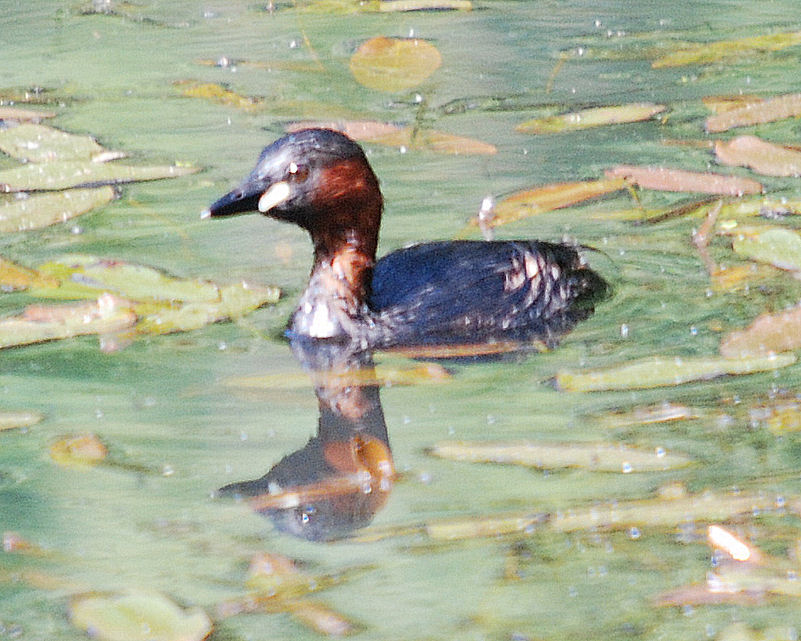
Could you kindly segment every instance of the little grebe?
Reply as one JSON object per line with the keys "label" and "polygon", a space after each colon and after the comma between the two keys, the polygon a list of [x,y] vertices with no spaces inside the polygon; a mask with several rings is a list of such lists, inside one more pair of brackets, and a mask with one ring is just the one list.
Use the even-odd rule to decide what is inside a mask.
{"label": "little grebe", "polygon": [[538,339],[550,342],[593,312],[593,303],[607,292],[607,283],[587,266],[573,247],[529,240],[511,241],[444,241],[411,245],[375,261],[383,203],[379,183],[360,146],[340,132],[324,129],[306,129],[283,137],[264,149],[255,168],[240,186],[215,202],[202,214],[204,218],[256,211],[273,218],[294,223],[309,232],[314,246],[314,262],[309,282],[289,325],[290,336],[317,339],[339,339],[363,349],[403,345],[476,343]]}

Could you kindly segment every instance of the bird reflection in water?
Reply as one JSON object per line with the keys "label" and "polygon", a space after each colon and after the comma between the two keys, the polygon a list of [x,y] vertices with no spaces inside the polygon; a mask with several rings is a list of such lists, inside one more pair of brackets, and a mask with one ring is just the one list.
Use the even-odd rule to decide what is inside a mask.
{"label": "bird reflection in water", "polygon": [[318,432],[299,450],[284,457],[259,479],[230,484],[218,490],[221,496],[231,496],[247,500],[253,509],[270,518],[279,530],[308,540],[325,541],[341,538],[367,525],[386,502],[392,489],[395,471],[371,352],[353,352],[347,344],[296,339],[291,342],[293,352],[303,366],[312,376],[319,406]]}

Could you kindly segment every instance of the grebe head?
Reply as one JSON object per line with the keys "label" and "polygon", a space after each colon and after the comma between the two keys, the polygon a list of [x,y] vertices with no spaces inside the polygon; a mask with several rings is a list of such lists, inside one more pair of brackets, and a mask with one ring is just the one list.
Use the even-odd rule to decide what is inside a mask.
{"label": "grebe head", "polygon": [[364,250],[374,255],[382,207],[382,198],[377,179],[359,145],[341,133],[326,129],[306,129],[287,135],[263,149],[255,168],[241,185],[215,202],[201,215],[206,218],[258,211],[270,217],[295,223],[310,232],[317,249],[324,249],[327,244],[358,242]]}

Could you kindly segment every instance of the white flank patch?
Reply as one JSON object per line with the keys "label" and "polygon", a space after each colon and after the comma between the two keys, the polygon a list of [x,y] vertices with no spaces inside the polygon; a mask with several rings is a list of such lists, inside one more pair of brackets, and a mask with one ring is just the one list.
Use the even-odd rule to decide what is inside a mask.
{"label": "white flank patch", "polygon": [[331,317],[329,309],[326,305],[318,305],[313,310],[308,330],[311,337],[318,338],[330,338],[334,336],[336,332],[336,325]]}

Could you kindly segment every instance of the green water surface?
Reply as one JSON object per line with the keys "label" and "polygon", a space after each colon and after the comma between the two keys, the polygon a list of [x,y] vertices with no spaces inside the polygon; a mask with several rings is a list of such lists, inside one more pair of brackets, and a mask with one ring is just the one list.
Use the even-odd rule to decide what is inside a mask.
{"label": "green water surface", "polygon": [[[677,41],[713,41],[801,29],[798,1],[477,1],[473,12],[347,13],[302,10],[291,2],[209,1],[111,3],[112,13],[86,14],[78,2],[0,0],[0,90],[48,89],[57,128],[93,135],[108,148],[126,150],[141,163],[191,162],[204,170],[186,178],[125,186],[118,201],[64,225],[0,238],[0,254],[28,266],[73,251],[152,265],[181,276],[280,285],[282,301],[234,322],[187,333],[139,339],[116,353],[104,354],[95,336],[4,351],[0,356],[0,409],[40,410],[46,418],[31,429],[0,432],[0,530],[15,533],[43,550],[42,554],[0,553],[0,639],[86,639],[68,620],[69,599],[77,592],[152,588],[215,616],[215,604],[242,594],[248,560],[262,550],[302,560],[311,574],[344,573],[342,582],[313,596],[362,626],[358,639],[714,639],[733,620],[755,628],[801,624],[797,600],[771,597],[756,605],[655,607],[655,597],[678,586],[704,582],[711,565],[703,524],[619,532],[533,533],[437,544],[420,535],[320,544],[289,538],[241,504],[212,497],[219,486],[260,475],[315,433],[318,411],[311,385],[242,394],[222,384],[233,375],[296,375],[298,367],[280,334],[309,273],[310,245],[302,231],[254,216],[202,222],[198,213],[240,180],[288,119],[345,117],[414,123],[496,144],[495,156],[446,155],[365,145],[387,199],[380,253],[417,240],[455,238],[487,194],[498,196],[540,184],[597,177],[614,164],[662,164],[702,171],[714,166],[708,148],[662,144],[663,137],[703,140],[703,95],[753,93],[767,96],[798,91],[801,46],[699,66],[652,70],[653,51],[670,52]],[[652,355],[715,356],[722,334],[799,300],[801,284],[785,272],[733,291],[715,291],[690,237],[702,220],[678,219],[654,225],[591,218],[584,207],[532,217],[498,229],[498,237],[574,238],[597,249],[589,260],[614,285],[615,294],[552,352],[519,360],[453,366],[450,384],[388,387],[381,394],[399,481],[371,528],[417,524],[441,518],[521,510],[548,513],[605,501],[649,498],[667,482],[683,482],[691,492],[745,488],[792,500],[801,494],[799,436],[769,432],[754,409],[778,396],[795,399],[801,383],[801,364],[780,371],[644,391],[563,394],[549,382],[557,370],[609,365]],[[698,462],[679,471],[642,474],[552,471],[442,461],[425,454],[433,442],[451,438],[618,442],[685,453]],[[443,66],[420,87],[393,95],[360,87],[349,74],[348,59],[362,41],[375,35],[425,37],[442,52]],[[657,101],[670,107],[668,120],[537,137],[515,132],[514,125],[551,109],[631,102]],[[214,639],[315,639],[321,636],[283,613],[234,616],[216,623]],[[95,432],[122,465],[80,470],[61,468],[48,458],[48,445],[61,434]],[[793,515],[746,516],[729,525],[771,554],[792,559],[801,530]],[[615,429],[595,416],[667,401],[699,409],[698,420]],[[174,82],[189,79],[226,84],[241,95],[264,96],[267,107],[258,114],[182,95]],[[746,130],[776,141],[798,143],[801,125],[791,120]],[[310,70],[198,64],[223,57],[235,60],[309,64]],[[798,199],[801,183],[791,179],[763,179],[771,193]],[[24,294],[2,294],[0,312],[15,313],[30,301]],[[652,192],[641,196],[646,206],[657,209],[681,198]],[[719,261],[736,262],[725,239],[716,239],[711,253]],[[596,206],[610,211],[634,206],[625,192]],[[51,586],[21,579],[26,571],[60,579]],[[560,54],[582,48],[593,54],[571,56],[552,78]]]}

